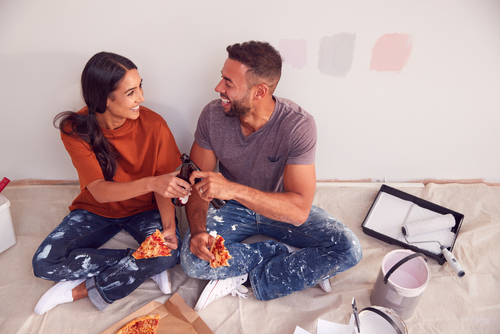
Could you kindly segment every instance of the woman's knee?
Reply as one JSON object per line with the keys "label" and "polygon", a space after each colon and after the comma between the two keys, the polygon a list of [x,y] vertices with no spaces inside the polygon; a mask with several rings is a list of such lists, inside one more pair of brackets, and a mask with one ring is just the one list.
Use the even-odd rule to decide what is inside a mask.
{"label": "woman's knee", "polygon": [[33,271],[35,276],[41,278],[46,278],[47,276],[47,265],[48,267],[47,259],[49,252],[50,254],[51,245],[42,245],[35,253],[33,257],[32,262]]}

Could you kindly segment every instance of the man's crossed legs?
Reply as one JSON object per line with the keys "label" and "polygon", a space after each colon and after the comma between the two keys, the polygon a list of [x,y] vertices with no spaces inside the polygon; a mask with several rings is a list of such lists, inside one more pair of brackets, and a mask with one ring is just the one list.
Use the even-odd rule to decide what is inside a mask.
{"label": "man's crossed legs", "polygon": [[[358,239],[351,230],[320,208],[313,206],[306,222],[298,226],[272,220],[248,209],[235,201],[230,201],[227,205],[217,211],[210,205],[207,216],[207,232],[221,235],[225,240],[225,244],[232,257],[229,261],[230,267],[211,268],[208,262],[202,260],[190,252],[190,231],[186,233],[181,252],[181,265],[188,276],[211,281],[204,290],[195,308],[200,310],[211,302],[230,293],[234,295],[244,295],[246,288],[241,286],[248,278],[257,300],[271,300],[320,284],[326,288],[330,287],[328,278],[347,270],[357,264],[362,258],[361,246]],[[246,244],[242,242],[253,235],[263,235],[276,239]]]}

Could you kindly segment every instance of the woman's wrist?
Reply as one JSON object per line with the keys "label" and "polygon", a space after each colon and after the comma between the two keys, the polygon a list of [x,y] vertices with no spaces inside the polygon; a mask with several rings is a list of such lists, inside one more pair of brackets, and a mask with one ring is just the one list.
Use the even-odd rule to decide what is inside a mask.
{"label": "woman's wrist", "polygon": [[152,192],[156,192],[154,176],[150,176],[152,177],[146,177],[141,180],[144,182],[144,186],[147,193]]}

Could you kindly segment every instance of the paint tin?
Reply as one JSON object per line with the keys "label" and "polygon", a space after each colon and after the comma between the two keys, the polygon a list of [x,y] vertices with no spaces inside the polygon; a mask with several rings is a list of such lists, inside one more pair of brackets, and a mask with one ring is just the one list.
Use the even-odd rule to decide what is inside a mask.
{"label": "paint tin", "polygon": [[409,334],[405,322],[394,310],[383,307],[375,306],[365,308],[359,312],[360,332],[358,333],[356,326],[352,333],[355,334]]}
{"label": "paint tin", "polygon": [[393,310],[405,320],[411,317],[415,310],[419,300],[427,285],[431,277],[431,272],[424,255],[420,253],[416,253],[409,250],[399,249],[390,252],[384,257],[370,300],[372,305],[382,306]]}
{"label": "paint tin", "polygon": [[16,237],[14,231],[12,220],[10,212],[10,201],[0,193],[0,253],[12,246],[16,243]]}

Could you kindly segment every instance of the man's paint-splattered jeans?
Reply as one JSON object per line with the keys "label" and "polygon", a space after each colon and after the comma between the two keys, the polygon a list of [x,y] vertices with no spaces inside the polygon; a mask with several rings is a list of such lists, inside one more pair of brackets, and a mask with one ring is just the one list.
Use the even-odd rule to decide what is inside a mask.
{"label": "man's paint-splattered jeans", "polygon": [[[186,234],[181,251],[181,265],[188,276],[207,280],[228,278],[248,273],[255,296],[258,300],[270,300],[312,287],[325,279],[347,270],[357,264],[363,258],[359,241],[352,231],[329,214],[320,208],[313,206],[306,222],[300,226],[279,222],[260,215],[248,209],[235,201],[230,201],[223,208],[216,210],[210,205],[207,216],[207,232],[215,231],[225,239],[225,244],[232,258],[228,262],[230,267],[211,268],[208,262],[202,260],[190,252],[190,230]],[[279,241],[271,240],[249,244],[241,243],[247,238],[259,234],[271,237]],[[284,244],[301,249],[290,253]]]}
{"label": "man's paint-splattered jeans", "polygon": [[130,249],[97,249],[119,232],[124,229],[140,244],[157,229],[163,230],[160,214],[158,210],[147,211],[130,217],[115,219],[102,217],[84,210],[75,210],[65,217],[61,224],[53,230],[40,246],[33,257],[33,269],[36,276],[45,279],[55,281],[63,281],[81,279],[86,279],[86,285],[90,299],[98,309],[102,311],[113,302],[126,296],[132,292],[150,277],[176,265],[179,261],[180,236],[177,230],[179,245],[178,250],[172,250],[172,256],[137,260],[130,255],[136,250]]}

